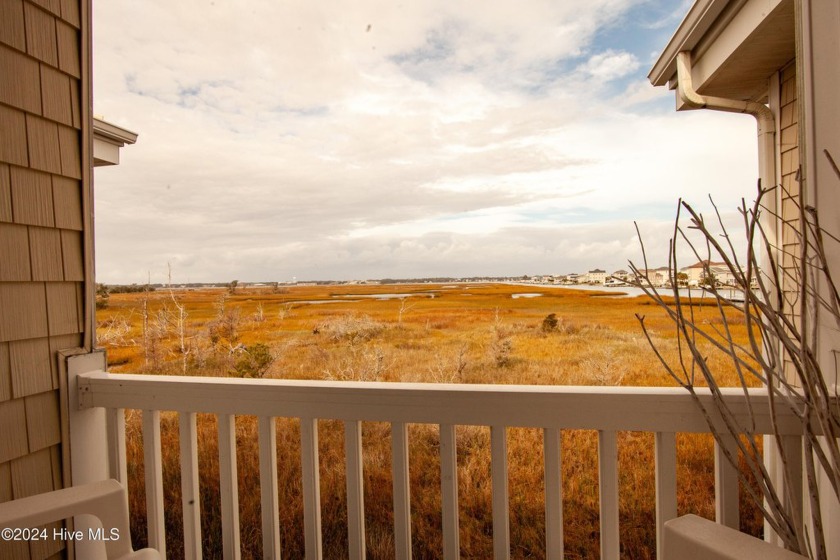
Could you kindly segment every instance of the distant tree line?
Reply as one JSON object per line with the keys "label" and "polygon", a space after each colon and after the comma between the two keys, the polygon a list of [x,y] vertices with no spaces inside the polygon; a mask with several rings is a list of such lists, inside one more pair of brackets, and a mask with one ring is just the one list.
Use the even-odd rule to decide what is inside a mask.
{"label": "distant tree line", "polygon": [[107,293],[115,294],[118,293],[137,293],[156,290],[161,285],[141,284],[134,283],[129,285],[114,285],[98,284],[98,290],[99,286],[103,286]]}

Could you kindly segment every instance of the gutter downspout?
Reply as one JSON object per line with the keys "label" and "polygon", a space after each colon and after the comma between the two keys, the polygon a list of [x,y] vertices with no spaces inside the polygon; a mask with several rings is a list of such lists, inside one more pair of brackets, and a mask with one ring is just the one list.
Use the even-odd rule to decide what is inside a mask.
{"label": "gutter downspout", "polygon": [[691,54],[688,50],[677,53],[676,63],[678,80],[677,85],[677,91],[684,108],[691,109],[708,109],[727,112],[749,114],[755,117],[757,123],[759,172],[762,188],[768,188],[776,183],[775,146],[775,117],[769,108],[762,103],[701,95],[694,90],[691,73]]}
{"label": "gutter downspout", "polygon": [[[701,95],[693,89],[691,70],[691,51],[682,51],[677,54],[677,88],[679,99],[683,105],[677,109],[709,109],[727,112],[749,114],[755,117],[757,124],[759,176],[761,188],[766,189],[777,184],[776,161],[775,117],[770,109],[762,103]],[[781,229],[780,219],[772,215],[781,216],[781,189],[777,189],[773,197],[769,202],[775,206],[763,220],[765,233],[769,247],[778,266]],[[782,471],[784,467],[778,459],[779,455],[775,439],[766,434],[763,439],[764,447],[764,459],[769,468],[774,484],[786,494],[785,487],[789,479]],[[778,537],[766,521],[764,525],[766,541],[780,544]],[[762,258],[761,266],[766,267],[771,264],[766,256]],[[801,526],[803,521],[800,516],[797,521]],[[777,306],[782,303],[777,301],[773,303]],[[802,512],[800,503],[798,513]]]}
{"label": "gutter downspout", "polygon": [[[688,50],[677,53],[676,65],[677,69],[677,89],[679,101],[683,104],[677,109],[708,109],[727,112],[749,114],[755,117],[757,123],[759,176],[761,188],[767,189],[777,185],[776,158],[776,131],[775,118],[770,108],[762,103],[701,95],[694,90],[691,72],[691,54]],[[773,216],[781,216],[781,189],[776,189],[773,198],[767,201],[771,215],[762,220],[769,247],[777,264],[781,262],[779,256],[781,224]],[[765,256],[760,263],[762,267],[770,266],[769,259]],[[775,302],[776,306],[782,302]]]}
{"label": "gutter downspout", "polygon": [[[775,153],[776,147],[775,118],[770,108],[762,103],[701,95],[694,90],[691,71],[691,51],[682,51],[677,54],[676,64],[677,68],[677,89],[679,101],[683,104],[677,109],[708,109],[727,112],[749,114],[755,117],[757,124],[759,177],[762,190],[777,185],[776,160]],[[764,232],[776,263],[780,263],[778,249],[780,245],[781,224],[772,215],[781,216],[781,189],[776,189],[773,198],[766,202],[774,206],[763,221]],[[766,255],[760,264],[763,268],[770,265]],[[778,305],[782,302],[774,302]]]}

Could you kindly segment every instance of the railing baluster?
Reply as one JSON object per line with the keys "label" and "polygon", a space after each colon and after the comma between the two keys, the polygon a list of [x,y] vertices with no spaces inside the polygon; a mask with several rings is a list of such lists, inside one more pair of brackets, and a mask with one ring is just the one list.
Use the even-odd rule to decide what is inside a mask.
{"label": "railing baluster", "polygon": [[491,426],[491,469],[492,491],[493,540],[494,560],[510,559],[509,512],[508,479],[506,428],[503,426]]}
{"label": "railing baluster", "polygon": [[677,516],[676,475],[676,434],[672,432],[655,432],[655,470],[656,492],[656,553],[659,560],[663,560],[664,544],[664,523]]}
{"label": "railing baluster", "polygon": [[345,430],[345,451],[346,473],[348,532],[349,558],[353,560],[364,560],[366,555],[364,507],[362,434],[360,421],[348,421],[344,422]]}
{"label": "railing baluster", "polygon": [[220,486],[223,548],[223,557],[227,560],[238,560],[240,556],[240,540],[237,469],[236,459],[235,420],[234,415],[219,415],[218,422]]}
{"label": "railing baluster", "polygon": [[442,507],[443,551],[444,560],[456,560],[460,558],[458,495],[457,458],[456,435],[455,426],[451,424],[440,425],[440,450]]}
{"label": "railing baluster", "polygon": [[307,560],[319,560],[323,557],[321,529],[320,486],[319,467],[317,420],[312,418],[300,418],[301,448],[305,541],[305,552]]}
{"label": "railing baluster", "polygon": [[396,556],[397,560],[409,560],[411,556],[411,528],[408,442],[407,425],[403,423],[393,423],[391,427],[392,451],[393,496],[394,504],[394,523]]}
{"label": "railing baluster", "polygon": [[562,560],[564,552],[563,547],[562,485],[562,457],[561,434],[559,428],[547,428],[543,429],[544,451],[545,508],[546,542],[546,560]]}
{"label": "railing baluster", "polygon": [[618,489],[617,450],[616,431],[599,431],[599,483],[600,505],[600,526],[601,560],[619,560],[619,512]]}
{"label": "railing baluster", "polygon": [[196,414],[191,412],[179,412],[179,436],[182,502],[184,537],[184,556],[188,559],[201,559],[202,555],[201,542],[200,514],[200,497],[197,444]]}
{"label": "railing baluster", "polygon": [[785,466],[788,470],[788,479],[786,482],[785,497],[790,501],[786,504],[795,515],[794,522],[797,526],[801,528],[803,523],[803,440],[802,436],[784,436],[782,439],[786,460]]}
{"label": "railing baluster", "polygon": [[263,558],[279,560],[281,556],[279,529],[279,512],[277,472],[276,437],[276,423],[274,417],[258,417],[261,503],[261,510],[263,545]]}
{"label": "railing baluster", "polygon": [[107,409],[108,418],[107,423],[109,443],[109,463],[111,476],[117,480],[126,488],[128,483],[127,470],[127,462],[125,432],[125,409],[121,408]]}
{"label": "railing baluster", "polygon": [[162,478],[161,443],[160,428],[160,410],[144,410],[143,416],[144,467],[145,471],[147,521],[147,530],[149,546],[159,551],[162,557],[166,556],[163,489]]}
{"label": "railing baluster", "polygon": [[[719,443],[715,440],[715,502],[716,522],[738,530],[739,526],[739,483],[737,470],[729,461]],[[722,439],[731,456],[738,457],[738,443],[732,435],[721,435]]]}

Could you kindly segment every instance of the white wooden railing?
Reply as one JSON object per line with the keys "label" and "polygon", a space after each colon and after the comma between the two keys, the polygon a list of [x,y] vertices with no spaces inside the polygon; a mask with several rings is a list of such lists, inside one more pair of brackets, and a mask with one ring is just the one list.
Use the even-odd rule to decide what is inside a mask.
{"label": "white wooden railing", "polygon": [[[708,425],[689,395],[680,388],[578,387],[298,381],[110,374],[96,371],[78,377],[79,404],[83,408],[105,407],[111,417],[111,474],[125,483],[126,470],[124,409],[142,409],[149,545],[165,553],[160,426],[160,411],[179,411],[182,497],[184,504],[185,557],[198,558],[201,553],[199,509],[199,504],[196,413],[211,413],[218,416],[224,558],[239,558],[238,495],[234,419],[237,414],[258,417],[264,558],[280,558],[275,418],[300,418],[306,558],[322,558],[317,420],[330,419],[344,421],[347,492],[349,556],[353,559],[365,558],[361,421],[390,422],[392,434],[394,531],[397,559],[411,558],[408,424],[439,425],[444,559],[459,559],[459,531],[455,427],[459,425],[490,426],[491,437],[492,522],[494,559],[510,558],[506,427],[530,427],[543,429],[545,493],[546,559],[563,558],[561,459],[561,430],[570,429],[598,430],[601,556],[605,560],[619,559],[618,477],[616,435],[618,431],[655,432],[657,551],[661,549],[664,522],[676,517],[676,432],[709,432]],[[738,480],[736,471],[715,452],[717,521],[738,529]],[[743,391],[725,390],[726,401],[740,422],[752,424],[754,433],[771,433],[770,417],[749,415]],[[790,438],[791,448],[796,448],[800,426],[796,417],[781,415],[776,427]],[[764,390],[751,390],[753,412],[767,410]]]}

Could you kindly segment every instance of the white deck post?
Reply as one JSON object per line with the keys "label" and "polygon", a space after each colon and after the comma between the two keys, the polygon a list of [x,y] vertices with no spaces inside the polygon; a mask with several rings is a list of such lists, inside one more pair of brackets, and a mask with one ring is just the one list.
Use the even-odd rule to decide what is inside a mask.
{"label": "white deck post", "polygon": [[239,515],[237,463],[236,465],[236,440],[235,419],[234,415],[218,415],[218,438],[222,527],[224,560],[237,560],[241,557]]}
{"label": "white deck post", "polygon": [[184,535],[184,557],[190,560],[198,560],[202,559],[201,537],[199,476],[198,465],[196,414],[191,412],[179,412],[179,435],[182,503]]}
{"label": "white deck post", "polygon": [[147,529],[149,546],[159,551],[164,558],[166,554],[165,529],[165,512],[163,495],[161,442],[160,429],[160,410],[143,410],[143,440],[146,499]]}
{"label": "white deck post", "polygon": [[277,475],[276,435],[276,423],[273,417],[260,416],[258,421],[259,427],[259,448],[262,528],[263,536],[263,558],[279,560],[281,556],[279,529],[279,506]]}
{"label": "white deck post", "polygon": [[618,560],[620,551],[619,534],[618,472],[617,467],[617,446],[616,431],[599,431],[599,476],[601,560]]}
{"label": "white deck post", "polygon": [[551,560],[562,560],[564,552],[563,533],[562,494],[562,456],[561,433],[558,428],[547,428],[543,430],[544,450],[545,512],[546,536],[546,559]]}
{"label": "white deck post", "polygon": [[[715,507],[717,523],[739,530],[739,482],[737,470],[728,460],[721,445],[715,440]],[[728,452],[734,457],[738,457],[738,444],[732,435],[722,435],[721,438]]]}
{"label": "white deck post", "polygon": [[409,462],[407,425],[403,423],[394,423],[391,428],[392,446],[392,463],[395,541],[396,555],[397,560],[410,560],[412,556],[411,543],[410,485],[409,476]]}

